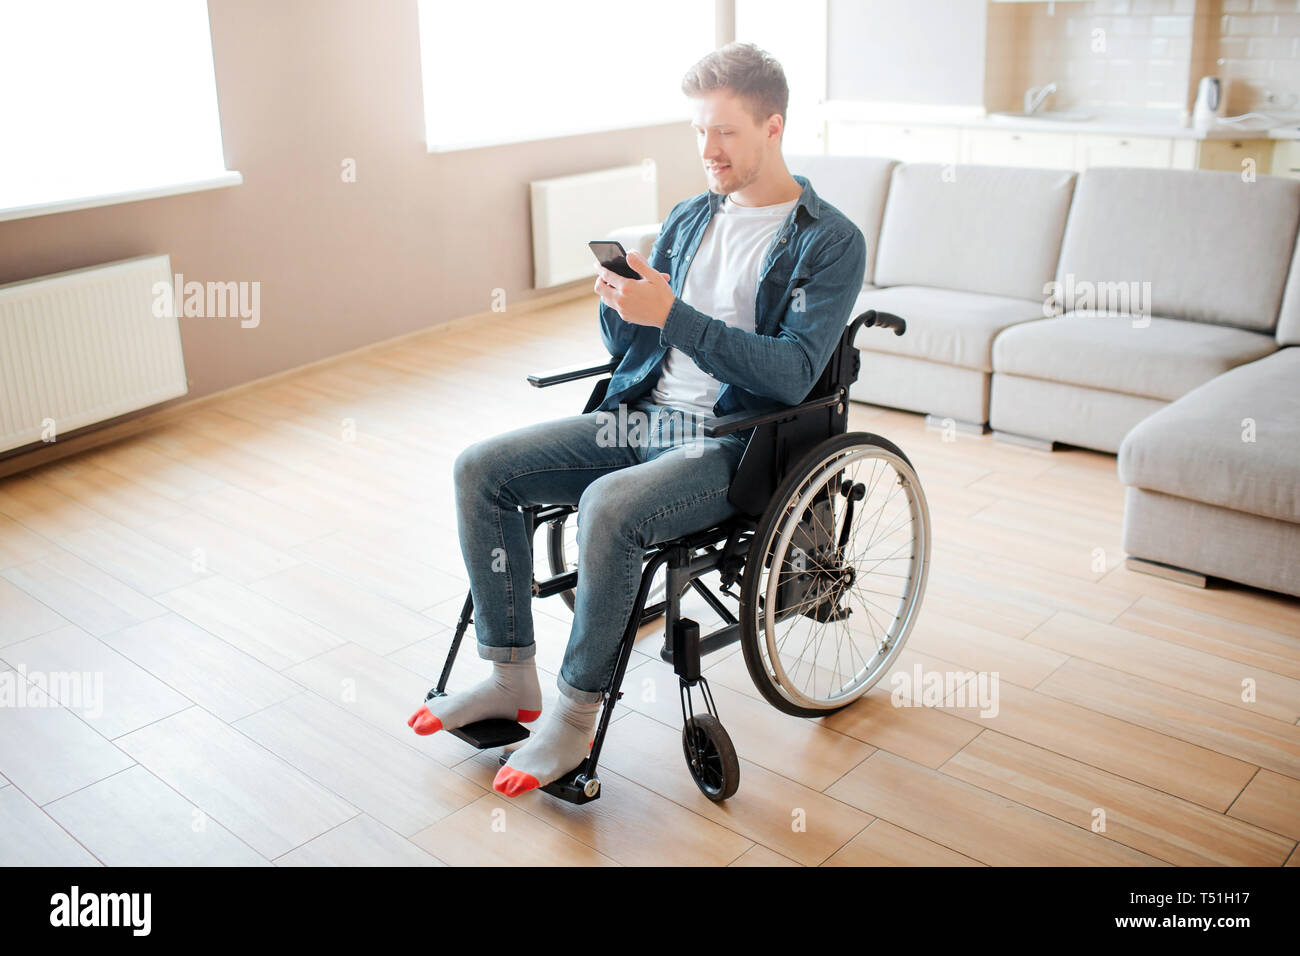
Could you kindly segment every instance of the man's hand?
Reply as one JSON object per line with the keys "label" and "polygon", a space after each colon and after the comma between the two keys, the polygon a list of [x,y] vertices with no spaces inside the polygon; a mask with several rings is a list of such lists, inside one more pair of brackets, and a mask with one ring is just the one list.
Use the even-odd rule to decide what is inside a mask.
{"label": "man's hand", "polygon": [[628,279],[598,265],[596,267],[598,275],[594,288],[603,303],[618,312],[625,321],[634,324],[663,328],[676,297],[669,284],[669,275],[655,271],[637,251],[628,251],[626,258],[628,263],[643,279]]}

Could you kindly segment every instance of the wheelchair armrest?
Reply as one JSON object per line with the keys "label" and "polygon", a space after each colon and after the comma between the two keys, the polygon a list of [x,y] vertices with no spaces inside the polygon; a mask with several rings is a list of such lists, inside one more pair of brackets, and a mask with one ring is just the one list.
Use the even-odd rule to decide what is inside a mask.
{"label": "wheelchair armrest", "polygon": [[544,372],[527,375],[527,380],[532,386],[540,388],[593,376],[614,371],[618,364],[618,359],[611,359],[605,363],[597,365],[586,364],[548,370]]}
{"label": "wheelchair armrest", "polygon": [[718,437],[767,423],[789,419],[805,412],[837,404],[845,400],[845,396],[839,392],[827,396],[769,412],[756,414],[738,412],[716,418],[702,425],[702,433],[707,437]]}

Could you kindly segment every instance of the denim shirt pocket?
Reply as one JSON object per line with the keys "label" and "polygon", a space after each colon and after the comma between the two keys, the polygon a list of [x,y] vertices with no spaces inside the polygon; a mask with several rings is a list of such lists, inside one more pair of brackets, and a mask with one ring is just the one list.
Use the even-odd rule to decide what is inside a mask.
{"label": "denim shirt pocket", "polygon": [[670,284],[676,293],[680,295],[683,279],[683,275],[687,262],[685,254],[686,244],[680,233],[677,238],[666,244],[664,248],[659,251],[658,261],[654,261],[654,268],[658,271],[669,273],[671,279]]}
{"label": "denim shirt pocket", "polygon": [[670,271],[668,267],[671,262],[671,240],[665,241],[663,236],[652,245],[649,261],[653,268],[659,271]]}

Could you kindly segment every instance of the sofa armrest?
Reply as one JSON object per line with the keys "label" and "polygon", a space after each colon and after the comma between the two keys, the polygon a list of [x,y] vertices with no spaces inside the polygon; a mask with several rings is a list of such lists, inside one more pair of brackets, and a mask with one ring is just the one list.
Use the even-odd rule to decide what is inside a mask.
{"label": "sofa armrest", "polygon": [[660,233],[661,223],[648,223],[623,227],[610,231],[605,238],[609,240],[620,242],[624,249],[628,251],[637,251],[648,260],[654,243]]}

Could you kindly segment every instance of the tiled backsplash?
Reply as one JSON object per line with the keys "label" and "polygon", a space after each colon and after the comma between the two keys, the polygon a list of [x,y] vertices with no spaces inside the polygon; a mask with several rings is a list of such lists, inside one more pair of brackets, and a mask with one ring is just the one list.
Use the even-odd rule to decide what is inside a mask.
{"label": "tiled backsplash", "polygon": [[[1216,69],[1206,71],[1229,79],[1228,111],[1237,113],[1256,108],[1300,108],[1300,3],[1295,0],[1222,0],[1213,6],[1222,8],[1218,20],[1218,63]],[[1266,102],[1266,94],[1274,94],[1274,102]]]}
{"label": "tiled backsplash", "polygon": [[986,57],[985,100],[989,110],[1020,109],[1025,89],[1055,81],[1059,90],[1048,106],[1123,109],[1190,110],[1201,75],[1218,75],[1228,80],[1227,113],[1235,114],[1258,108],[1300,108],[1300,0],[1091,0],[1085,3],[1057,2],[1049,15],[1049,3],[989,3]]}

